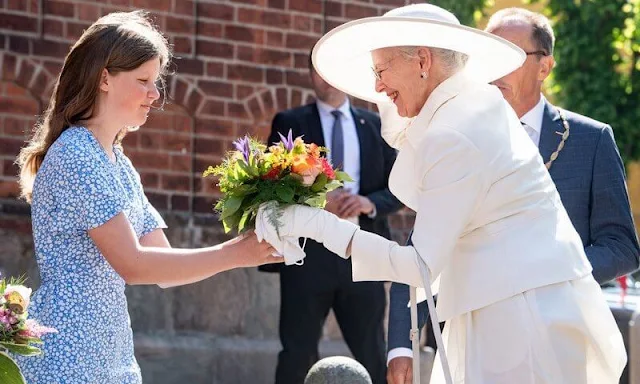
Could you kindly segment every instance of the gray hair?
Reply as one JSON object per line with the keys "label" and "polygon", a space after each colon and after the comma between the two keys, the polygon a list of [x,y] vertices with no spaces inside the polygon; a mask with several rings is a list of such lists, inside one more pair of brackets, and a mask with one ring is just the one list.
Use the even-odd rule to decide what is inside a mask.
{"label": "gray hair", "polygon": [[491,32],[506,26],[517,24],[526,24],[532,26],[532,33],[531,38],[537,49],[542,50],[548,55],[553,55],[555,39],[554,33],[548,18],[541,14],[533,12],[523,8],[512,7],[501,10],[497,12],[489,19],[486,31]]}
{"label": "gray hair", "polygon": [[[463,53],[447,49],[431,47],[427,47],[443,64],[442,72],[449,77],[463,69],[468,59],[468,55]],[[407,58],[415,58],[417,55],[417,50],[421,47],[411,46],[405,46],[403,47],[397,47],[401,54]]]}

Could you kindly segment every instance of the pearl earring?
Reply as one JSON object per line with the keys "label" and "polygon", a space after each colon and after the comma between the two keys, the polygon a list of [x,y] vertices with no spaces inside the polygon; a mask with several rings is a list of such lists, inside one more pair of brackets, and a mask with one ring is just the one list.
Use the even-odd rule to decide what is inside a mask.
{"label": "pearl earring", "polygon": [[423,79],[427,79],[428,76],[426,72],[424,71],[422,71],[420,75],[421,78]]}

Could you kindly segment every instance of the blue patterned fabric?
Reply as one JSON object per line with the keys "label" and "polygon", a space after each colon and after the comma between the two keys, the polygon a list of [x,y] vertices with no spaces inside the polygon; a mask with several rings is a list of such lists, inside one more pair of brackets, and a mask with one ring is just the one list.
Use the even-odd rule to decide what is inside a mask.
{"label": "blue patterned fabric", "polygon": [[139,176],[128,159],[119,148],[114,148],[116,163],[112,162],[90,131],[81,127],[71,127],[63,132],[49,150],[36,177],[33,191],[32,218],[36,260],[40,269],[41,285],[34,295],[30,309],[30,316],[49,326],[56,328],[60,333],[44,336],[44,356],[18,359],[29,384],[84,384],[93,383],[128,384],[141,383],[141,373],[135,358],[130,322],[125,294],[125,282],[104,258],[88,235],[88,230],[99,227],[121,212],[125,214],[139,237],[165,225],[158,213],[150,204],[144,194]]}

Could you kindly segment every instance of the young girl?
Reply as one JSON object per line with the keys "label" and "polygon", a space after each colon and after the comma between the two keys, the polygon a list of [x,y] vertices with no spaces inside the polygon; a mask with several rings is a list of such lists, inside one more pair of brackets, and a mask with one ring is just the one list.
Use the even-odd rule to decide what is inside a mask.
{"label": "young girl", "polygon": [[123,135],[144,123],[151,108],[160,96],[156,84],[162,77],[170,60],[167,41],[152,25],[142,11],[126,13],[114,13],[101,18],[85,31],[66,58],[49,106],[31,141],[21,152],[18,160],[21,170],[20,180],[23,195],[31,204],[36,258],[40,269],[41,287],[35,294],[31,308],[31,315],[60,332],[46,338],[43,357],[22,359],[20,363],[29,384],[76,383],[140,384],[142,377],[135,358],[124,284],[156,284],[167,286],[195,282],[232,268],[253,266],[281,261],[268,244],[258,242],[253,233],[213,247],[197,249],[172,249],[161,229],[166,227],[162,219],[146,198],[137,173],[119,145]]}

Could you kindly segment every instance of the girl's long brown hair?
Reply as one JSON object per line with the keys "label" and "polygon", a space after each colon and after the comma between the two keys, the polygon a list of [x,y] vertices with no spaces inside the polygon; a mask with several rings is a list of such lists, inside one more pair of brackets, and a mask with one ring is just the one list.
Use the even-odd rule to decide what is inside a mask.
{"label": "girl's long brown hair", "polygon": [[[72,47],[64,62],[61,72],[57,80],[48,106],[41,120],[35,127],[33,136],[29,142],[19,153],[17,163],[20,169],[20,178],[21,196],[31,203],[33,184],[36,174],[42,163],[49,148],[66,129],[82,120],[91,119],[93,110],[99,90],[99,83],[104,69],[113,74],[132,70],[151,59],[159,57],[161,64],[161,82],[171,58],[171,54],[167,41],[152,23],[145,11],[135,11],[127,13],[120,12],[107,15],[99,19],[87,29]],[[128,130],[124,129],[116,138],[119,142]]]}

